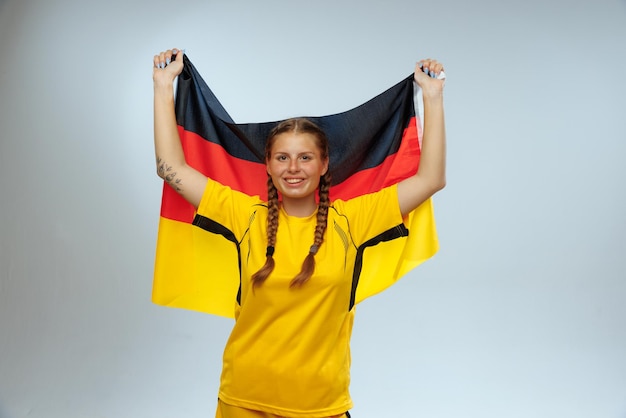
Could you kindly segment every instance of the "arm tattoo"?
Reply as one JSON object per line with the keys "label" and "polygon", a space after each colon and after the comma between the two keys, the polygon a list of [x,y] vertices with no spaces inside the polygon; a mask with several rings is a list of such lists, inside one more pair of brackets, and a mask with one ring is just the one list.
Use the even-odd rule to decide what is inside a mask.
{"label": "arm tattoo", "polygon": [[172,167],[167,165],[160,157],[157,157],[157,169],[158,175],[170,185],[173,189],[179,193],[183,191],[181,179],[176,177],[177,173],[172,171]]}

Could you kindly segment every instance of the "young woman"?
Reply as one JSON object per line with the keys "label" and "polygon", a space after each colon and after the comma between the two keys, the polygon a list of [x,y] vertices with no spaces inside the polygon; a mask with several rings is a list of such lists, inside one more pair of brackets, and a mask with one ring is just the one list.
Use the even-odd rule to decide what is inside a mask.
{"label": "young woman", "polygon": [[197,213],[225,226],[237,237],[242,252],[240,302],[236,307],[234,328],[226,345],[216,417],[226,418],[265,417],[310,417],[331,418],[347,416],[352,404],[348,389],[350,360],[349,344],[355,309],[346,309],[346,298],[350,296],[357,247],[362,243],[403,222],[403,218],[445,185],[445,137],[443,99],[443,81],[426,74],[439,74],[443,69],[442,64],[429,58],[416,64],[414,79],[423,90],[424,110],[424,127],[419,169],[415,175],[378,192],[345,201],[329,201],[328,191],[330,187],[328,141],[323,131],[306,119],[291,119],[278,124],[269,135],[265,151],[268,191],[268,202],[235,191],[204,176],[186,163],[178,134],[174,110],[173,82],[183,69],[182,52],[169,50],[154,56],[154,118],[155,146],[158,174],[197,209]]}

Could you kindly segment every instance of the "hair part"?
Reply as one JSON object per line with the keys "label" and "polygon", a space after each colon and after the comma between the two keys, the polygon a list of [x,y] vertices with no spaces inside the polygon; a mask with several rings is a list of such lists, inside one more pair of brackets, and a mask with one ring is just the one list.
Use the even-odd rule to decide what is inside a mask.
{"label": "hair part", "polygon": [[307,133],[312,135],[315,139],[316,145],[320,152],[322,159],[329,159],[328,139],[324,131],[317,125],[313,122],[305,118],[291,118],[283,121],[277,124],[270,132],[267,139],[265,149],[265,158],[267,162],[271,157],[272,148],[278,135],[289,132],[296,134],[303,134]]}

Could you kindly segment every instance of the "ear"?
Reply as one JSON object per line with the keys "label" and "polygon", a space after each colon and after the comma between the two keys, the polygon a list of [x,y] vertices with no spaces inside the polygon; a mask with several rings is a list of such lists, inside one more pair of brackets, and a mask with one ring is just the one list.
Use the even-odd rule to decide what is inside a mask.
{"label": "ear", "polygon": [[324,163],[323,168],[321,175],[323,176],[328,172],[329,166],[329,160],[327,157]]}

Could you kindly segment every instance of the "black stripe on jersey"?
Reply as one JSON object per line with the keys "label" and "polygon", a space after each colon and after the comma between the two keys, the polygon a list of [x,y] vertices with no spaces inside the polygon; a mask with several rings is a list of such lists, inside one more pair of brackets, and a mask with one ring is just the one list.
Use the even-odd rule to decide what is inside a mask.
{"label": "black stripe on jersey", "polygon": [[357,287],[362,269],[364,251],[366,248],[374,246],[382,242],[390,241],[399,238],[408,236],[409,232],[404,224],[400,224],[390,229],[367,241],[357,248],[357,252],[354,270],[353,272],[352,287],[349,307],[349,311],[354,307]]}
{"label": "black stripe on jersey", "polygon": [[221,224],[201,215],[196,214],[193,220],[192,225],[198,226],[205,231],[220,235],[229,241],[235,244],[237,251],[238,261],[239,279],[240,283],[237,295],[237,303],[241,305],[241,252],[240,245],[232,231]]}

